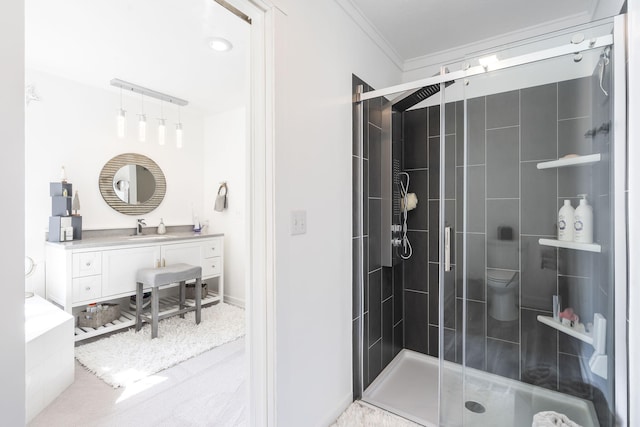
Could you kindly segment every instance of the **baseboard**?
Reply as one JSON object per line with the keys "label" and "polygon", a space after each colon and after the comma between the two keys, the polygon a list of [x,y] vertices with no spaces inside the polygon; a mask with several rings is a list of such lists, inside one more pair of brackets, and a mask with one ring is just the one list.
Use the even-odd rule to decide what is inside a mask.
{"label": "baseboard", "polygon": [[334,412],[328,415],[326,419],[317,425],[324,427],[325,426],[330,426],[337,421],[340,416],[349,406],[353,401],[353,395],[350,391],[341,401]]}
{"label": "baseboard", "polygon": [[241,299],[226,295],[224,297],[224,302],[228,304],[236,306],[244,309],[245,307],[245,303],[244,299]]}

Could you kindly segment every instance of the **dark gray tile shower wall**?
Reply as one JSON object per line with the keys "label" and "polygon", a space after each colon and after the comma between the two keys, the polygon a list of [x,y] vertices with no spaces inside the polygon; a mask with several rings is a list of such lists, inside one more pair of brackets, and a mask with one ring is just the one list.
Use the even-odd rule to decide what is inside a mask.
{"label": "dark gray tile shower wall", "polygon": [[[363,150],[359,148],[357,134],[356,107],[353,108],[353,140],[352,171],[353,197],[352,201],[353,241],[353,252],[352,256],[353,268],[352,284],[353,306],[353,366],[354,378],[353,383],[354,399],[360,398],[360,388],[365,389],[369,385],[404,346],[404,312],[402,269],[400,264],[396,267],[381,267],[381,226],[381,195],[382,103],[380,98],[363,102]],[[399,159],[402,130],[400,124],[396,123],[393,146],[394,156]],[[373,89],[357,77],[353,76],[353,90],[355,94],[357,85],[362,85],[365,92]],[[360,301],[362,297],[364,311],[360,313]],[[360,327],[362,328],[363,340],[359,340]],[[362,344],[362,361],[359,357],[359,349]],[[362,212],[358,207],[362,199]],[[357,374],[362,371],[362,378]],[[424,175],[426,188],[426,171]],[[359,192],[361,183],[363,191]],[[364,285],[360,288],[361,279]]]}
{"label": "dark gray tile shower wall", "polygon": [[[611,284],[605,258],[593,254],[538,245],[539,238],[555,238],[557,212],[564,198],[570,198],[574,207],[578,204],[577,194],[587,193],[594,210],[597,230],[608,230],[609,186],[598,184],[609,173],[607,161],[592,167],[538,170],[536,164],[541,161],[554,160],[569,153],[586,154],[609,151],[606,142],[584,137],[588,130],[608,119],[608,105],[597,105],[596,99],[602,99],[592,77],[578,79],[471,99],[467,103],[468,159],[468,221],[467,250],[471,256],[468,263],[466,361],[468,366],[578,396],[588,388],[590,397],[596,394],[593,375],[584,373],[593,348],[537,321],[537,315],[551,316],[552,295],[561,294],[565,306],[576,307],[582,319],[592,319],[594,310],[612,313],[606,287],[595,286],[594,281]],[[440,106],[404,112],[403,169],[411,175],[411,190],[418,195],[418,208],[408,213],[409,237],[414,249],[412,258],[404,262],[404,296],[405,348],[436,356],[439,352],[439,312],[438,247]],[[453,272],[444,274],[444,359],[462,362],[462,329],[463,297],[461,264],[463,233],[463,103],[447,103],[445,136],[447,169],[446,178],[446,221],[456,234]],[[495,320],[490,313],[496,295],[486,282],[488,268],[511,271],[519,282],[516,291],[517,319],[508,321]],[[606,244],[608,236],[600,236],[596,230],[595,240]],[[611,425],[610,420],[601,416],[601,425]]]}

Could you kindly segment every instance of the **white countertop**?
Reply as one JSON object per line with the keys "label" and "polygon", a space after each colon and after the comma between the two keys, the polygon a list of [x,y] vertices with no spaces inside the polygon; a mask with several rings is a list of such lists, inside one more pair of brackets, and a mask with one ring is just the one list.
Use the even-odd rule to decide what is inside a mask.
{"label": "white countertop", "polygon": [[36,295],[29,298],[25,298],[25,342],[29,342],[44,333],[73,318],[73,316],[55,305]]}
{"label": "white countertop", "polygon": [[136,245],[154,244],[168,242],[172,242],[184,240],[191,240],[201,238],[220,237],[224,235],[223,233],[215,233],[209,234],[205,233],[185,232],[172,232],[163,235],[155,234],[144,234],[140,236],[129,235],[113,236],[103,236],[86,238],[78,240],[59,242],[46,242],[46,244],[69,249],[74,249],[109,246]]}

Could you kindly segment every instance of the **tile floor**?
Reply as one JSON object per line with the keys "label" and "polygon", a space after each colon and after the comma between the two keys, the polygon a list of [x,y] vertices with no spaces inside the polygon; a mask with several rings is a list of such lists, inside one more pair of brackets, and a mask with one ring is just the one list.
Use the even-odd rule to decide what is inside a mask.
{"label": "tile floor", "polygon": [[246,361],[244,337],[235,341],[211,350],[143,380],[130,387],[114,389],[96,377],[76,361],[75,382],[29,423],[29,427],[108,426],[128,427],[161,426],[222,426],[248,426],[248,409]]}

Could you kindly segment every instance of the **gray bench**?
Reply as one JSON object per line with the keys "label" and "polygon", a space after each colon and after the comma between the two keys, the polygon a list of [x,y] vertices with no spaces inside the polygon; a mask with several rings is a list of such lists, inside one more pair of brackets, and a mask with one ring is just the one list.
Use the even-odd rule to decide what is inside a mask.
{"label": "gray bench", "polygon": [[[202,268],[199,266],[195,266],[188,264],[182,263],[156,268],[147,268],[138,270],[136,277],[137,286],[136,289],[136,331],[140,330],[143,320],[151,323],[152,327],[151,335],[152,339],[158,337],[158,321],[171,316],[178,315],[184,319],[184,313],[195,310],[196,325],[201,322],[201,292],[197,291],[201,289],[201,282]],[[179,283],[179,310],[161,315],[159,315],[159,287]],[[195,288],[195,307],[187,307],[185,303],[186,287],[186,281],[196,279]],[[151,289],[151,317],[142,314],[142,309],[143,291],[146,289]]]}

